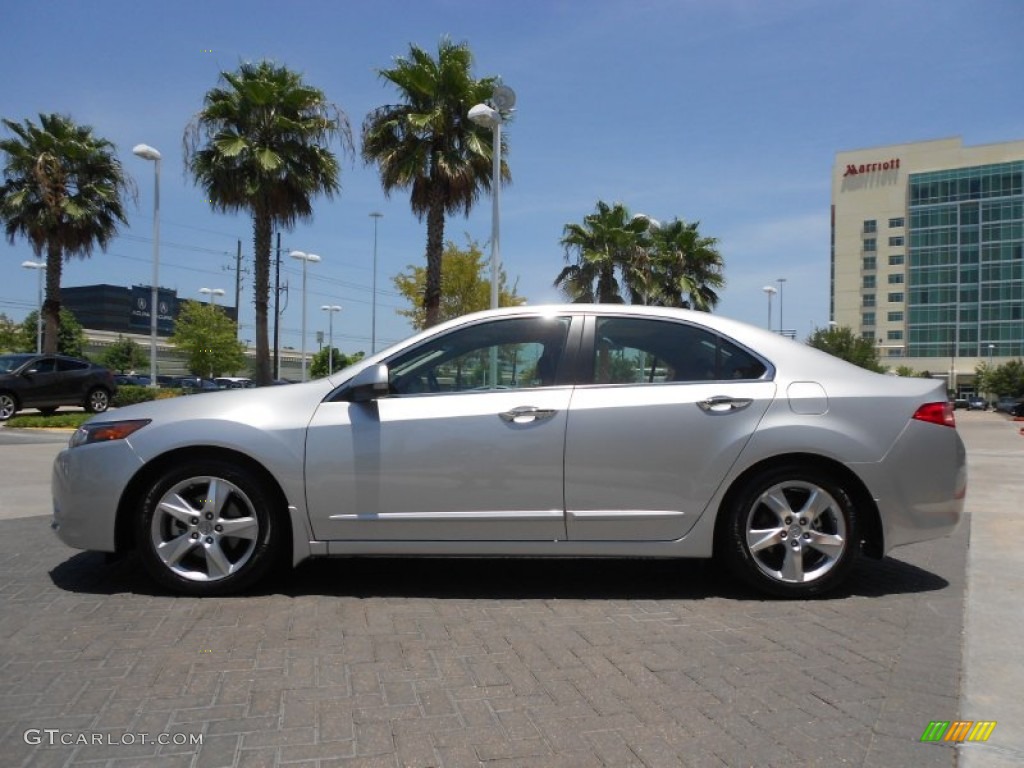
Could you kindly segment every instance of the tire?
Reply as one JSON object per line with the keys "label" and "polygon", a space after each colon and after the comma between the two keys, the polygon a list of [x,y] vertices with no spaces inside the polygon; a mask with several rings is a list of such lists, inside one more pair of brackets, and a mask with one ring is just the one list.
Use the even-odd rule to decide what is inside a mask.
{"label": "tire", "polygon": [[18,410],[18,403],[14,396],[6,392],[0,392],[0,421],[6,421],[16,414]]}
{"label": "tire", "polygon": [[278,496],[265,480],[248,470],[219,459],[195,460],[170,468],[155,481],[144,497],[135,533],[141,560],[155,581],[173,591],[194,596],[218,595],[240,591],[258,581],[277,559],[282,538],[281,521],[272,505]]}
{"label": "tire", "polygon": [[839,586],[848,575],[860,552],[859,520],[850,495],[833,476],[820,470],[792,465],[784,465],[761,471],[747,480],[726,506],[717,549],[732,572],[741,580],[757,590],[777,597],[800,598],[823,594]]}
{"label": "tire", "polygon": [[85,406],[86,410],[92,413],[100,413],[104,412],[109,408],[110,402],[110,393],[105,389],[100,386],[89,391],[86,399]]}

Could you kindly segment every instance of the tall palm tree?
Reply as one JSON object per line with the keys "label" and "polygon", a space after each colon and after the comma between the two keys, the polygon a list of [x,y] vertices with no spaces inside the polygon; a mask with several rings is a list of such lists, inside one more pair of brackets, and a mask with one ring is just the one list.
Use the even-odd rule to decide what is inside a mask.
{"label": "tall palm tree", "polygon": [[690,308],[701,311],[712,311],[720,300],[718,292],[725,284],[723,259],[717,248],[717,239],[703,236],[698,232],[699,222],[689,223],[677,219],[651,228],[650,246],[653,250],[653,302],[661,305]]}
{"label": "tall palm tree", "polygon": [[622,303],[633,294],[636,283],[627,279],[630,267],[643,253],[650,224],[645,217],[631,217],[627,208],[621,203],[608,204],[598,200],[595,212],[584,217],[583,224],[565,224],[561,243],[565,250],[567,264],[553,282],[573,302]]}
{"label": "tall palm tree", "polygon": [[189,124],[184,135],[185,163],[198,185],[202,187],[215,211],[248,211],[253,219],[254,243],[254,292],[256,335],[256,382],[265,385],[272,381],[268,335],[269,281],[272,231],[279,227],[289,229],[298,221],[312,218],[312,198],[319,193],[331,198],[340,190],[338,160],[327,144],[340,136],[344,152],[353,149],[348,119],[320,90],[305,83],[300,74],[268,61],[242,64],[236,72],[221,72],[220,84],[206,93],[203,107]]}
{"label": "tall palm tree", "polygon": [[1,121],[14,136],[0,141],[0,150],[4,155],[3,183],[0,187],[0,215],[8,239],[13,245],[16,235],[25,236],[37,257],[46,256],[46,296],[43,308],[45,326],[44,351],[51,354],[57,351],[60,308],[60,290],[63,262],[72,257],[87,258],[97,244],[103,251],[116,235],[119,224],[127,224],[122,198],[124,194],[134,196],[134,186],[117,157],[113,143],[94,135],[91,127],[78,125],[69,117],[57,114],[40,114],[38,125],[29,120],[19,123],[5,119]]}
{"label": "tall palm tree", "polygon": [[[427,225],[425,306],[427,327],[438,323],[441,297],[441,278],[445,215],[461,211],[467,216],[482,190],[491,190],[493,132],[475,124],[466,117],[471,107],[491,97],[497,78],[474,79],[471,74],[473,56],[467,44],[441,39],[436,59],[419,47],[411,44],[408,57],[395,57],[393,68],[378,70],[379,76],[397,88],[401,102],[374,109],[364,120],[362,155],[366,164],[377,164],[385,195],[397,189],[411,189],[411,208],[421,221],[426,216]],[[502,181],[510,180],[509,168],[502,162]],[[505,145],[498,149],[504,155]]]}

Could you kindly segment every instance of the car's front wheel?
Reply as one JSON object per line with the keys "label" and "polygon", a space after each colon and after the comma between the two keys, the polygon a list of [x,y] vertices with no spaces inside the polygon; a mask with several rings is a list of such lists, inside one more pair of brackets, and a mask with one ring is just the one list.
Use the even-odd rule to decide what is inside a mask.
{"label": "car's front wheel", "polygon": [[14,416],[18,409],[18,405],[16,400],[13,395],[5,392],[0,392],[0,421],[5,421]]}
{"label": "car's front wheel", "polygon": [[196,596],[222,594],[241,590],[257,581],[275,561],[282,537],[272,503],[277,496],[265,480],[253,472],[219,459],[194,461],[169,469],[155,481],[144,498],[136,529],[136,539],[144,565],[157,582],[171,590]]}
{"label": "car's front wheel", "polygon": [[850,496],[841,483],[826,472],[789,465],[766,469],[749,478],[723,511],[726,516],[720,534],[718,550],[734,573],[742,580],[760,591],[783,597],[807,597],[821,594],[835,588],[844,580],[858,557],[860,545],[858,516]]}
{"label": "car's front wheel", "polygon": [[89,392],[86,400],[85,406],[87,410],[93,413],[100,413],[104,412],[109,408],[110,402],[110,393],[105,389],[100,387],[94,389]]}

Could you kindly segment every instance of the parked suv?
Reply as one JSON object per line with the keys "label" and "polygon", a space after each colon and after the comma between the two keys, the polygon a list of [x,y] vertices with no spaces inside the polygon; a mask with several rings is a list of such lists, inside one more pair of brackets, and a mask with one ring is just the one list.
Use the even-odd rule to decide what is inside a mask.
{"label": "parked suv", "polygon": [[112,373],[106,368],[88,361],[60,355],[40,355],[27,353],[0,355],[0,421],[5,421],[24,408],[35,408],[44,414],[53,413],[60,406],[81,406],[94,413],[106,411],[117,388]]}

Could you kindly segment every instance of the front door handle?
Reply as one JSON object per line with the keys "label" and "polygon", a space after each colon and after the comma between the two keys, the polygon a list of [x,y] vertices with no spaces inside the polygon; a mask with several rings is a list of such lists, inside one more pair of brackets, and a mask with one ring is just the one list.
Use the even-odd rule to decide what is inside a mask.
{"label": "front door handle", "polygon": [[502,420],[508,423],[525,424],[548,419],[554,416],[556,412],[554,409],[543,409],[532,406],[521,406],[498,414]]}
{"label": "front door handle", "polygon": [[752,403],[752,399],[746,398],[734,398],[726,396],[716,396],[705,400],[699,401],[696,403],[699,408],[706,413],[721,414],[729,413],[741,410],[747,407]]}

